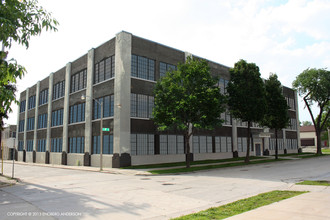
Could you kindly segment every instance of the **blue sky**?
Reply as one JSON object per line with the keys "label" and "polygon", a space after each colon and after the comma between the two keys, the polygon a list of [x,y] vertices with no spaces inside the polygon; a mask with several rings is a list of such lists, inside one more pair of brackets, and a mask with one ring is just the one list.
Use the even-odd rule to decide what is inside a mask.
{"label": "blue sky", "polygon": [[[27,68],[28,74],[18,82],[19,93],[42,79],[83,55],[90,49],[98,46],[114,37],[116,33],[124,30],[138,36],[170,46],[231,67],[240,59],[256,63],[260,68],[262,77],[268,78],[270,72],[277,74],[283,85],[291,87],[292,82],[298,74],[307,68],[325,68],[330,66],[330,0],[286,0],[173,0],[161,1],[141,0],[137,1],[121,0],[97,0],[93,1],[85,0],[59,0],[55,1],[39,0],[40,4],[60,22],[57,33],[44,32],[39,36],[31,39],[30,48],[26,50],[20,46],[13,46],[9,55],[16,58],[18,62]],[[309,114],[300,100],[300,121],[310,120]],[[16,124],[17,106],[6,123]]]}

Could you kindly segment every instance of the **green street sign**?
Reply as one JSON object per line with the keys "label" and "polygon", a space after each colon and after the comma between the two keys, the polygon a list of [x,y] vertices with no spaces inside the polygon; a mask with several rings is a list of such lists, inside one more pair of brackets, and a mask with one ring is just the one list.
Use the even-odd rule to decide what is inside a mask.
{"label": "green street sign", "polygon": [[103,131],[110,131],[110,128],[103,128]]}

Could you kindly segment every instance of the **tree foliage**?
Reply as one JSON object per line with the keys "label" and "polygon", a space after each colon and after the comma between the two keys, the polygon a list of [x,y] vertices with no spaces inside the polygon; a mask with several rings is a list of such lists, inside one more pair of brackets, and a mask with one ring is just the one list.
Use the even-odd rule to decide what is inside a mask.
{"label": "tree foliage", "polygon": [[[321,132],[324,128],[327,121],[329,117],[329,110],[328,106],[330,105],[330,71],[323,69],[314,69],[316,68],[310,69],[308,68],[298,75],[293,83],[293,87],[296,88],[300,96],[302,97],[309,112],[316,131],[317,141],[317,154],[322,154],[321,149],[321,137],[320,139]],[[319,108],[319,112],[316,117],[313,114],[311,107],[315,102]],[[322,120],[322,114],[324,114],[323,121]]]}
{"label": "tree foliage", "polygon": [[229,95],[228,98],[228,103],[230,111],[233,117],[239,119],[248,123],[248,136],[247,151],[245,161],[247,163],[249,162],[250,144],[251,122],[261,122],[264,116],[266,103],[265,96],[265,90],[263,82],[260,76],[259,68],[256,64],[252,63],[248,63],[244,60],[239,60],[230,71],[230,80],[228,84],[227,91]]}
{"label": "tree foliage", "polygon": [[[49,13],[40,6],[38,6],[38,0],[2,0],[0,3],[0,39],[3,49],[9,50],[14,42],[24,46],[28,49],[31,36],[40,35],[43,29],[57,31],[56,27],[58,24],[57,20],[53,19]],[[0,54],[0,100],[1,104],[0,109],[0,113],[3,117],[0,118],[1,120],[9,115],[7,114],[13,110],[10,108],[12,102],[16,101],[15,93],[16,87],[15,86],[17,78],[22,78],[26,71],[24,67],[20,65],[13,59],[7,61],[8,51],[2,50]],[[15,87],[15,89],[7,89],[13,87]]]}
{"label": "tree foliage", "polygon": [[266,113],[262,122],[262,126],[263,125],[275,130],[276,147],[275,148],[275,158],[278,159],[278,150],[277,135],[277,131],[287,127],[289,124],[288,106],[285,98],[282,93],[282,86],[276,74],[271,74],[269,79],[265,81],[265,87],[266,95],[265,93],[266,101]]}
{"label": "tree foliage", "polygon": [[154,92],[155,96],[155,106],[153,111],[154,121],[160,131],[175,129],[184,131],[185,135],[185,150],[187,167],[189,167],[189,159],[188,157],[190,153],[189,138],[190,138],[195,129],[213,129],[214,127],[221,126],[223,121],[220,118],[221,113],[225,111],[224,104],[225,102],[224,97],[217,86],[217,79],[211,77],[209,65],[205,60],[199,60],[188,57],[186,63],[178,65],[178,70],[169,72],[157,82]]}

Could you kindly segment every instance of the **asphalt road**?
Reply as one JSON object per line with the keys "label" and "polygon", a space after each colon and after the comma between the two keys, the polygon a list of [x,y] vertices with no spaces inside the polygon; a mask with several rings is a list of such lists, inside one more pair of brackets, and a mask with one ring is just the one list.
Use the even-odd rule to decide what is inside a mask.
{"label": "asphalt road", "polygon": [[[11,187],[0,188],[0,219],[140,219],[165,219],[203,210],[210,207],[217,206],[261,193],[277,189],[289,189],[296,182],[307,179],[330,180],[330,156],[306,159],[230,168],[219,169],[186,174],[176,175],[145,176],[129,174],[115,174],[37,166],[15,164],[15,176],[21,179],[21,183]],[[11,176],[11,163],[5,163],[4,174]]]}

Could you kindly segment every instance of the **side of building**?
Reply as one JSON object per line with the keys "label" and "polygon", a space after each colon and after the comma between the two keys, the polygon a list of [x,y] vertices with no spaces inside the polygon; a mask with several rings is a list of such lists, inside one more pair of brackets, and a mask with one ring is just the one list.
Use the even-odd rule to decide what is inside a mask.
{"label": "side of building", "polygon": [[[41,81],[21,93],[17,127],[18,139],[18,160],[28,162],[70,165],[100,166],[101,141],[103,142],[102,163],[104,167],[119,167],[132,165],[185,161],[183,133],[174,131],[158,132],[152,120],[152,109],[154,104],[153,91],[156,81],[162,77],[168,70],[175,69],[178,63],[183,63],[190,54],[138,37],[126,32],[120,32],[112,39],[87,53]],[[190,141],[194,160],[227,158],[245,155],[247,143],[247,133],[246,124],[232,118],[227,111],[220,116],[225,120],[224,126],[211,131],[196,131]],[[291,126],[279,132],[280,144],[280,153],[288,152],[296,152],[300,146],[298,120],[297,95],[292,89],[283,87],[283,93],[287,100],[290,107]],[[253,129],[251,155],[274,154],[274,136],[271,131],[254,124]],[[229,80],[229,68],[220,64],[209,61],[212,75],[220,76],[219,85],[222,92],[226,93],[226,86]],[[100,128],[101,118],[101,103],[103,103],[103,127],[110,131],[104,131],[102,140]],[[82,95],[87,98],[81,100]]]}

